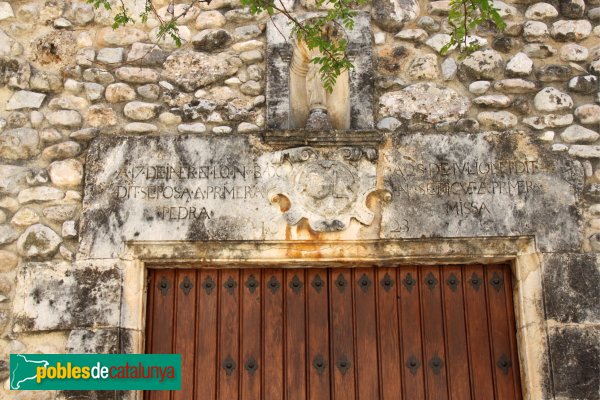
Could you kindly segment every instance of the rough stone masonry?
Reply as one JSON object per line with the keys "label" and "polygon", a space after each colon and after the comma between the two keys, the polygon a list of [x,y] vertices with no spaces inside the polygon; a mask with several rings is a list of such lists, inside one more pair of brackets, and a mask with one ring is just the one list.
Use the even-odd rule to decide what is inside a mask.
{"label": "rough stone masonry", "polygon": [[[0,382],[0,399],[128,399],[129,393],[8,392],[8,353],[125,352],[133,350],[128,327],[121,324],[123,271],[118,257],[126,242],[138,240],[191,240],[196,241],[317,239],[368,240],[506,236],[533,236],[541,254],[547,341],[544,399],[600,399],[600,0],[495,1],[508,26],[503,33],[482,25],[474,34],[482,49],[462,59],[455,50],[443,57],[439,51],[449,39],[448,1],[376,0],[365,8],[360,43],[353,49],[357,67],[350,74],[352,103],[361,114],[361,131],[315,133],[329,144],[271,130],[287,116],[285,93],[273,89],[286,87],[286,46],[269,42],[267,15],[253,16],[235,0],[215,0],[188,8],[184,3],[175,5],[183,46],[179,49],[169,37],[156,41],[158,23],[155,19],[113,30],[111,13],[77,0],[0,0]],[[297,14],[317,11],[313,0],[284,1]],[[124,0],[133,15],[139,14],[142,1]],[[167,0],[157,0],[161,16],[167,13]],[[372,196],[382,199],[374,208]]]}

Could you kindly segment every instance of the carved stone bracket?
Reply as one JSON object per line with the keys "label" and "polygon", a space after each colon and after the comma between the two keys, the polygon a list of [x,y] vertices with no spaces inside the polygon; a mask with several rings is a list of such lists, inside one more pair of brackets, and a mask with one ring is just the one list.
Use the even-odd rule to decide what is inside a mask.
{"label": "carved stone bracket", "polygon": [[343,147],[319,149],[308,146],[303,146],[270,153],[269,158],[262,161],[267,165],[265,169],[272,171],[272,176],[266,181],[265,190],[271,203],[277,203],[283,195],[289,202],[289,208],[283,212],[288,225],[297,225],[304,217],[315,232],[329,232],[345,230],[349,225],[351,217],[368,226],[372,223],[374,215],[366,206],[367,197],[376,190],[376,164],[378,156],[377,149],[370,147]]}

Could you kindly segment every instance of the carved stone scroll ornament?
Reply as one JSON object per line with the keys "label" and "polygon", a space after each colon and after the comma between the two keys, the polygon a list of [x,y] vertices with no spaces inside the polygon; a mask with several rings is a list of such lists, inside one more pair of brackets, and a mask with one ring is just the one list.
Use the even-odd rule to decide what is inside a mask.
{"label": "carved stone scroll ornament", "polygon": [[270,201],[276,203],[283,195],[289,200],[289,208],[283,213],[288,225],[296,225],[305,217],[313,231],[320,232],[342,231],[349,226],[351,217],[368,226],[373,222],[374,214],[366,207],[367,196],[376,190],[376,169],[377,151],[373,148],[344,147],[326,151],[308,147],[299,147],[273,153],[270,162],[274,169],[286,172],[276,174],[267,181],[266,192]]}

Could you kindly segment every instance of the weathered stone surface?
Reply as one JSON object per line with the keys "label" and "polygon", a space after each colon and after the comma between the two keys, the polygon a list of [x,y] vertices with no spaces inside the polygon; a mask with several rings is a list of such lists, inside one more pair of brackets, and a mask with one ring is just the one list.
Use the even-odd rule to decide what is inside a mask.
{"label": "weathered stone surface", "polygon": [[576,108],[574,113],[576,118],[578,119],[580,123],[585,124],[593,125],[594,124],[600,124],[600,106],[593,104],[586,104]]}
{"label": "weathered stone surface", "polygon": [[217,50],[221,49],[228,46],[233,40],[233,38],[226,29],[206,29],[201,31],[192,38],[192,43],[195,49],[199,51],[211,52]]}
{"label": "weathered stone surface", "polygon": [[137,93],[145,99],[148,100],[156,100],[159,98],[160,94],[160,88],[158,85],[152,84],[146,84],[148,85],[143,85],[137,88]]}
{"label": "weathered stone surface", "polygon": [[147,66],[161,66],[168,56],[168,52],[164,51],[156,44],[134,43],[131,48],[127,56],[127,62],[134,65]]}
{"label": "weathered stone surface", "polygon": [[43,263],[31,262],[23,264],[17,272],[16,296],[14,301],[15,331],[19,332],[28,331],[69,330],[76,328],[117,327],[119,323],[121,296],[121,270],[114,262],[96,260],[92,262],[47,262]]}
{"label": "weathered stone surface", "polygon": [[116,114],[112,107],[105,105],[94,105],[89,108],[86,118],[90,126],[98,128],[104,128],[116,125],[118,121]]}
{"label": "weathered stone surface", "polygon": [[[119,254],[124,236],[141,241],[147,238],[177,240],[188,238],[193,240],[218,239],[259,239],[265,233],[260,227],[264,221],[273,221],[274,225],[285,223],[278,207],[269,207],[269,200],[265,198],[262,190],[272,181],[269,169],[273,167],[265,159],[274,154],[266,153],[264,163],[258,159],[246,136],[209,137],[193,135],[188,136],[134,137],[127,138],[104,137],[93,142],[86,161],[85,206],[80,226],[81,236],[80,252],[92,257],[104,257]],[[151,165],[194,166],[207,171],[205,178],[192,171],[192,176],[172,177],[167,181],[162,178],[158,181],[150,176],[142,175],[135,178],[127,171]],[[130,185],[154,186],[160,181],[169,187],[165,195],[157,193],[157,199],[145,198]],[[283,238],[286,230],[273,227],[275,231],[267,237]],[[173,196],[168,192],[176,187],[188,194]],[[245,209],[244,214],[232,214],[231,210]]]}
{"label": "weathered stone surface", "polygon": [[68,141],[60,143],[47,147],[42,153],[42,158],[45,160],[52,161],[61,159],[70,158],[78,155],[81,151],[81,146],[79,143],[72,141]]}
{"label": "weathered stone surface", "polygon": [[62,240],[60,236],[50,228],[41,224],[34,224],[26,229],[17,241],[17,250],[20,255],[27,259],[43,260],[51,258],[56,252]]}
{"label": "weathered stone surface", "polygon": [[420,10],[419,2],[414,0],[374,0],[372,7],[372,16],[375,23],[381,28],[387,31],[393,32],[402,28],[405,23],[415,20],[419,16]]}
{"label": "weathered stone surface", "polygon": [[67,94],[54,98],[49,102],[48,106],[50,109],[57,110],[63,109],[64,110],[82,110],[88,107],[89,103],[86,99],[81,97]]}
{"label": "weathered stone surface", "polygon": [[598,390],[600,383],[600,332],[597,327],[558,326],[549,330],[550,357],[558,362],[552,362],[552,372],[554,383],[554,390],[557,399],[586,399],[595,400],[599,399]]}
{"label": "weathered stone surface", "polygon": [[418,42],[422,42],[426,41],[429,36],[426,30],[420,29],[404,29],[397,33],[394,37],[401,40],[405,40]]}
{"label": "weathered stone surface", "polygon": [[147,68],[129,67],[121,67],[116,70],[116,76],[121,80],[126,82],[140,84],[149,83],[153,83],[158,82],[159,77],[158,72],[152,69]]}
{"label": "weathered stone surface", "polygon": [[79,160],[72,159],[61,161],[54,161],[48,168],[48,173],[53,184],[60,188],[71,188],[79,186],[81,184],[83,177],[83,166]]}
{"label": "weathered stone surface", "polygon": [[503,72],[504,64],[503,60],[500,54],[493,50],[481,50],[473,53],[467,57],[465,59],[459,66],[459,78],[464,79],[478,80],[485,79],[495,79]]}
{"label": "weathered stone surface", "polygon": [[503,108],[507,107],[511,104],[511,100],[508,96],[504,95],[487,95],[481,96],[473,99],[473,103],[480,106],[487,107]]}
{"label": "weathered stone surface", "polygon": [[59,200],[64,198],[64,193],[62,190],[49,186],[38,186],[38,187],[23,189],[18,195],[18,199],[19,203],[24,204],[35,202],[42,202],[46,201]]}
{"label": "weathered stone surface", "polygon": [[194,123],[192,124],[180,124],[177,128],[178,132],[185,134],[204,133],[206,130],[206,126],[202,123]]}
{"label": "weathered stone surface", "polygon": [[523,26],[523,36],[527,42],[538,42],[542,41],[548,37],[549,33],[548,28],[546,24],[540,21],[527,21]]}
{"label": "weathered stone surface", "polygon": [[150,119],[156,116],[157,106],[156,104],[136,101],[125,104],[124,111],[125,116],[131,119],[139,121],[145,121]]}
{"label": "weathered stone surface", "polygon": [[456,62],[453,58],[448,57],[442,62],[441,67],[442,76],[445,81],[449,81],[454,79],[456,77],[458,70],[458,66]]}
{"label": "weathered stone surface", "polygon": [[509,75],[514,76],[527,76],[532,72],[533,68],[533,62],[525,53],[519,52],[514,57],[510,59],[506,66],[506,70]]}
{"label": "weathered stone surface", "polygon": [[569,18],[575,19],[583,17],[585,10],[585,4],[584,0],[559,0],[559,6],[560,12],[564,17]]}
{"label": "weathered stone surface", "polygon": [[550,45],[546,44],[535,43],[531,43],[523,46],[523,52],[532,58],[544,59],[552,56],[556,53],[556,49]]}
{"label": "weathered stone surface", "polygon": [[6,106],[7,111],[13,110],[26,109],[36,109],[40,108],[46,96],[45,94],[28,91],[21,90],[14,93],[8,102]]}
{"label": "weathered stone surface", "polygon": [[0,2],[0,21],[2,21],[14,17],[14,13],[10,3],[6,2]]}
{"label": "weathered stone surface", "polygon": [[11,251],[4,250],[0,250],[0,272],[7,272],[11,270],[17,266],[19,260],[18,256]]}
{"label": "weathered stone surface", "polygon": [[561,135],[562,140],[566,143],[571,143],[586,144],[593,143],[600,138],[600,134],[595,131],[588,129],[578,125],[570,125]]}
{"label": "weathered stone surface", "polygon": [[575,21],[569,20],[561,20],[554,23],[550,31],[553,38],[558,41],[580,41],[588,37],[592,31],[592,26],[590,22],[586,20],[579,20]]}
{"label": "weathered stone surface", "polygon": [[534,99],[534,105],[537,110],[542,111],[550,112],[570,110],[573,106],[573,101],[570,96],[553,87],[547,87],[537,93]]}
{"label": "weathered stone surface", "polygon": [[419,56],[415,57],[408,66],[407,73],[409,77],[415,80],[434,80],[438,78],[439,74],[439,69],[437,61],[437,56],[433,54],[426,54]]}
{"label": "weathered stone surface", "polygon": [[260,127],[254,124],[245,122],[243,122],[238,125],[237,130],[238,133],[251,133],[260,131]]}
{"label": "weathered stone surface", "polygon": [[596,254],[554,254],[544,257],[544,281],[547,318],[562,323],[598,323],[600,319],[600,309],[596,300],[600,297],[600,260]]}
{"label": "weathered stone surface", "polygon": [[77,204],[62,204],[60,205],[50,206],[43,209],[43,215],[50,220],[60,222],[70,219],[74,218],[78,208]]}
{"label": "weathered stone surface", "polygon": [[140,29],[130,26],[123,26],[116,29],[111,28],[113,27],[107,27],[100,30],[96,33],[96,37],[101,43],[103,42],[110,45],[123,46],[129,46],[136,42],[142,42],[148,39],[147,33]]}
{"label": "weathered stone surface", "polygon": [[167,80],[174,82],[184,90],[188,91],[192,91],[223,79],[233,75],[237,72],[238,68],[228,57],[221,54],[215,56],[196,52],[182,50],[174,53],[168,58],[164,65],[163,77]]}
{"label": "weathered stone surface", "polygon": [[573,145],[568,149],[568,153],[574,157],[589,158],[600,158],[600,146],[575,145]]}
{"label": "weathered stone surface", "polygon": [[39,148],[40,140],[38,132],[35,130],[27,128],[18,128],[0,133],[0,159],[13,160],[23,160],[39,154]]}
{"label": "weathered stone surface", "polygon": [[40,222],[40,218],[36,211],[28,207],[24,207],[19,210],[13,217],[11,220],[11,224],[20,227],[27,227],[34,224]]}
{"label": "weathered stone surface", "polygon": [[589,52],[587,48],[583,46],[573,43],[569,43],[562,46],[559,53],[561,60],[566,61],[571,61],[578,62],[587,60],[589,56]]}
{"label": "weathered stone surface", "polygon": [[239,55],[241,60],[246,64],[253,64],[258,62],[263,61],[264,57],[262,52],[259,50],[251,50],[243,52]]}
{"label": "weathered stone surface", "polygon": [[50,113],[46,116],[47,120],[53,125],[61,127],[72,128],[79,128],[82,123],[82,118],[78,111],[70,110],[61,110]]}
{"label": "weathered stone surface", "polygon": [[477,118],[481,125],[495,129],[504,130],[512,128],[516,126],[518,122],[518,118],[513,114],[507,111],[486,111],[478,114]]}
{"label": "weathered stone surface", "polygon": [[95,60],[98,62],[108,64],[117,64],[123,62],[125,52],[124,49],[119,47],[120,48],[104,48],[99,50]]}
{"label": "weathered stone surface", "polygon": [[554,18],[558,16],[558,12],[554,6],[548,3],[540,2],[541,3],[536,3],[528,7],[525,13],[525,18],[533,20],[543,20],[550,19]]}
{"label": "weathered stone surface", "polygon": [[120,345],[121,337],[119,329],[101,329],[97,330],[81,329],[71,330],[69,335],[65,349],[69,353],[73,353],[82,354],[89,353],[112,354],[120,352]]}
{"label": "weathered stone surface", "polygon": [[589,94],[593,93],[597,90],[598,86],[598,78],[593,75],[585,75],[581,76],[573,77],[568,84],[569,90],[573,92],[585,94]]}
{"label": "weathered stone surface", "polygon": [[461,117],[465,115],[470,105],[468,99],[458,94],[452,89],[440,87],[436,85],[428,83],[419,83],[407,87],[401,91],[387,93],[380,97],[379,103],[380,107],[379,114],[382,117],[390,116],[399,119],[415,121],[423,121],[431,123],[437,123],[445,121],[456,121]]}
{"label": "weathered stone surface", "polygon": [[531,127],[538,130],[549,128],[563,127],[572,124],[574,119],[572,114],[548,114],[543,116],[530,116],[523,118],[522,123]]}
{"label": "weathered stone surface", "polygon": [[117,83],[107,86],[105,92],[105,97],[109,103],[115,103],[129,101],[135,99],[136,95],[135,91],[132,87],[127,84],[123,83]]}
{"label": "weathered stone surface", "polygon": [[26,179],[30,169],[24,167],[9,165],[0,165],[0,195],[16,195],[19,191],[25,187],[27,183]]}
{"label": "weathered stone surface", "polygon": [[138,122],[128,123],[130,124],[125,125],[124,129],[125,133],[133,134],[137,134],[154,133],[158,132],[158,127],[154,124]]}
{"label": "weathered stone surface", "polygon": [[408,134],[401,132],[392,136],[394,145],[381,154],[387,161],[384,173],[385,186],[392,193],[392,201],[382,212],[382,236],[389,238],[470,237],[493,235],[511,235],[535,234],[538,245],[543,251],[574,250],[580,247],[581,214],[576,210],[583,186],[583,169],[564,153],[550,153],[530,135],[517,133],[500,135],[491,133],[459,134]]}
{"label": "weathered stone surface", "polygon": [[394,131],[399,128],[402,124],[398,119],[391,117],[387,117],[380,120],[377,125],[377,128],[381,130],[388,131]]}
{"label": "weathered stone surface", "polygon": [[0,225],[0,245],[3,245],[11,243],[18,239],[19,235],[19,233],[10,226],[5,224],[1,224],[3,225]]}
{"label": "weathered stone surface", "polygon": [[207,11],[199,14],[196,20],[195,26],[197,30],[200,30],[212,28],[219,28],[225,25],[226,20],[222,13],[218,11]]}
{"label": "weathered stone surface", "polygon": [[570,78],[571,74],[571,68],[567,66],[553,64],[549,64],[539,68],[536,72],[536,76],[539,81],[544,82],[549,82],[566,81]]}
{"label": "weathered stone surface", "polygon": [[491,82],[487,81],[474,81],[476,82],[472,82],[469,86],[469,91],[474,94],[478,95],[483,94],[488,91],[491,86]]}

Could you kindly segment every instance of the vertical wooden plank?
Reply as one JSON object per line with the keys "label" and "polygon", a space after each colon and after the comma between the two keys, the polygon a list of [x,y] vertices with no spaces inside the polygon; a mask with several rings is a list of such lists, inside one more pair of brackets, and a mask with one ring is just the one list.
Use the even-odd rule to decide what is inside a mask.
{"label": "vertical wooden plank", "polygon": [[465,293],[465,313],[467,325],[467,339],[470,363],[470,370],[472,386],[472,394],[474,399],[494,399],[494,394],[492,368],[492,363],[490,357],[490,344],[488,331],[487,312],[485,292],[485,285],[482,265],[465,266],[463,271],[463,289]]}
{"label": "vertical wooden plank", "polygon": [[485,267],[485,275],[486,289],[488,300],[490,334],[492,343],[492,353],[493,357],[492,362],[495,377],[496,387],[496,399],[511,400],[516,398],[515,385],[512,369],[517,362],[512,355],[510,340],[510,335],[515,333],[510,331],[509,316],[505,290],[506,280],[503,267],[499,265],[493,265]]}
{"label": "vertical wooden plank", "polygon": [[402,371],[403,393],[405,399],[425,399],[425,385],[423,369],[426,368],[422,353],[421,330],[420,290],[418,268],[410,266],[397,269],[397,285],[399,304],[399,315],[402,357]]}
{"label": "vertical wooden plank", "polygon": [[[154,305],[152,319],[152,347],[150,353],[157,354],[167,354],[173,352],[173,325],[175,297],[176,289],[174,288],[175,284],[175,272],[171,269],[161,269],[155,271],[155,283],[152,289],[154,292],[153,299]],[[170,397],[170,391],[155,391],[151,397],[154,400],[168,400]]]}
{"label": "vertical wooden plank", "polygon": [[515,310],[513,300],[513,290],[512,281],[513,277],[510,265],[506,265],[504,269],[504,280],[505,284],[504,287],[507,307],[507,311],[509,316],[508,321],[510,336],[509,335],[512,358],[512,364],[511,371],[513,376],[515,397],[516,399],[520,400],[523,398],[520,377],[520,369],[518,352],[516,340],[517,335],[517,331],[515,317]]}
{"label": "vertical wooden plank", "polygon": [[445,341],[444,324],[442,312],[441,287],[442,285],[440,273],[440,267],[434,266],[426,266],[421,268],[421,281],[422,319],[424,350],[424,365],[426,373],[427,397],[432,399],[441,400],[448,398],[447,377],[447,363],[445,351]]}
{"label": "vertical wooden plank", "polygon": [[[156,284],[155,279],[155,269],[150,269],[148,270],[146,298],[145,341],[145,353],[152,353],[152,332],[153,318],[154,314],[153,307],[155,291],[154,289]],[[151,395],[155,392],[152,391],[144,391],[144,400],[150,400],[154,397]]]}
{"label": "vertical wooden plank", "polygon": [[219,313],[220,324],[219,327],[219,337],[220,341],[219,346],[219,398],[223,400],[229,400],[238,398],[239,390],[239,379],[240,371],[243,367],[239,355],[239,299],[240,283],[239,274],[239,270],[232,270],[224,269],[219,272],[221,297]]}
{"label": "vertical wooden plank", "polygon": [[355,399],[355,364],[353,334],[353,318],[352,277],[349,269],[334,268],[329,270],[330,319],[330,331],[332,360],[330,371],[332,375],[333,400],[340,399]]}
{"label": "vertical wooden plank", "polygon": [[369,400],[380,398],[379,387],[379,378],[377,325],[375,300],[376,282],[373,268],[358,268],[352,270],[353,281],[352,282],[352,290],[354,295],[355,319],[355,332],[357,389],[358,399]]}
{"label": "vertical wooden plank", "polygon": [[218,282],[218,275],[216,270],[201,270],[199,273],[198,285],[196,286],[197,298],[197,326],[196,349],[196,386],[198,389],[196,395],[198,400],[216,400],[216,387],[218,368],[219,363],[217,359],[218,339],[218,300],[219,295]]}
{"label": "vertical wooden plank", "polygon": [[242,309],[242,326],[241,330],[242,356],[241,362],[244,367],[240,366],[241,376],[241,400],[259,400],[261,396],[261,383],[262,365],[260,365],[261,357],[261,297],[262,289],[261,274],[259,269],[246,269],[242,271],[241,287],[242,299],[241,305]]}
{"label": "vertical wooden plank", "polygon": [[309,400],[330,400],[330,369],[333,368],[329,355],[329,311],[328,288],[328,271],[325,269],[309,269],[307,272],[306,289],[307,295],[308,330],[307,328],[308,342],[307,360],[308,366],[308,378]]}
{"label": "vertical wooden plank", "polygon": [[195,378],[194,373],[195,343],[196,315],[196,273],[192,270],[181,270],[176,273],[175,287],[173,288],[176,292],[175,319],[174,353],[181,354],[181,390],[173,392],[173,400],[185,400],[193,398]]}
{"label": "vertical wooden plank", "polygon": [[397,289],[396,270],[392,268],[379,268],[375,270],[377,275],[374,284],[376,286],[377,322],[379,329],[379,339],[378,343],[379,351],[379,355],[381,395],[381,400],[397,400],[402,398],[401,393],[402,382],[401,379],[402,359],[400,354],[399,339],[398,312]]}
{"label": "vertical wooden plank", "polygon": [[284,398],[284,374],[283,351],[284,347],[283,324],[283,296],[284,290],[282,287],[284,284],[282,270],[263,270],[263,309],[263,359],[262,363],[263,367],[263,396],[265,400],[280,400]]}
{"label": "vertical wooden plank", "polygon": [[450,399],[454,400],[471,399],[469,368],[464,309],[463,277],[461,266],[444,266],[442,269],[442,277],[441,284],[443,288],[442,292],[443,298],[443,304],[446,338],[446,359]]}
{"label": "vertical wooden plank", "polygon": [[286,391],[286,400],[304,400],[307,398],[306,383],[306,326],[305,297],[306,283],[304,270],[292,269],[285,270],[285,321],[286,327],[285,331],[286,337],[285,362],[286,379],[285,383]]}

